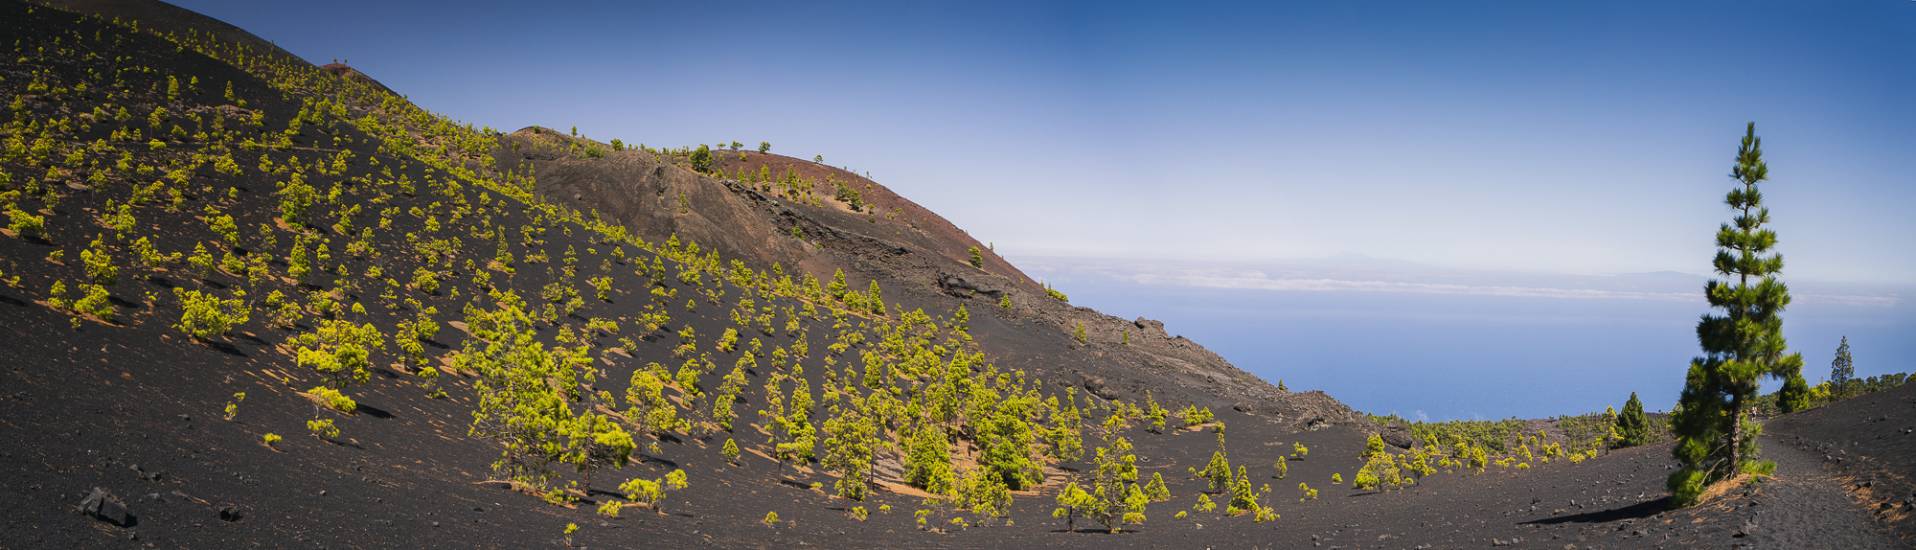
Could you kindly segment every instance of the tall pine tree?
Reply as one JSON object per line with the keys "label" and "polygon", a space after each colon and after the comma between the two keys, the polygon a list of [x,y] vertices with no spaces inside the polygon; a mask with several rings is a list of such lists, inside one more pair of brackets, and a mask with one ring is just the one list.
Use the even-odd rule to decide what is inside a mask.
{"label": "tall pine tree", "polygon": [[1847,336],[1843,336],[1836,351],[1835,356],[1831,364],[1831,373],[1829,379],[1833,390],[1840,395],[1846,394],[1848,386],[1854,381],[1854,367],[1849,345],[1847,341]]}
{"label": "tall pine tree", "polygon": [[1756,185],[1767,179],[1767,166],[1762,158],[1761,143],[1750,123],[1742,140],[1731,175],[1741,184],[1727,194],[1726,203],[1735,213],[1731,223],[1722,224],[1716,236],[1715,272],[1727,280],[1712,280],[1705,285],[1708,303],[1719,311],[1704,314],[1696,329],[1704,356],[1693,359],[1672,425],[1679,442],[1673,452],[1683,466],[1667,480],[1677,506],[1693,505],[1705,486],[1756,466],[1758,425],[1748,411],[1765,375],[1786,381],[1779,399],[1786,411],[1805,400],[1800,354],[1787,354],[1780,315],[1790,302],[1787,286],[1778,278],[1784,261],[1773,249],[1777,241],[1775,232],[1764,227],[1771,219]]}

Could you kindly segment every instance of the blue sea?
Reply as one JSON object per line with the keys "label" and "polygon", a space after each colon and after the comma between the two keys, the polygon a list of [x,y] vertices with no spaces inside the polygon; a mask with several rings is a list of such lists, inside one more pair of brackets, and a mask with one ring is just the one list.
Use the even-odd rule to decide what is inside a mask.
{"label": "blue sea", "polygon": [[[1693,327],[1708,307],[1702,300],[1701,277],[1666,276],[1651,285],[1661,292],[1613,292],[1619,285],[1639,290],[1645,285],[1608,283],[1594,297],[1576,293],[1510,292],[1508,284],[1446,287],[1450,292],[1376,290],[1376,285],[1251,285],[1259,288],[1190,285],[1162,278],[1142,281],[1108,265],[1091,268],[1055,262],[1040,262],[1034,271],[1069,294],[1072,302],[1125,318],[1143,316],[1164,321],[1169,332],[1191,338],[1252,373],[1295,390],[1320,389],[1362,411],[1429,420],[1531,418],[1597,411],[1622,404],[1634,390],[1651,410],[1667,410],[1678,398],[1689,359],[1699,354]],[[1869,288],[1872,294],[1835,299],[1801,295],[1785,314],[1785,333],[1793,350],[1804,355],[1806,377],[1813,383],[1826,379],[1839,338],[1849,336],[1858,376],[1916,370],[1916,307],[1904,296]],[[1393,281],[1415,280],[1415,276],[1398,274]]]}

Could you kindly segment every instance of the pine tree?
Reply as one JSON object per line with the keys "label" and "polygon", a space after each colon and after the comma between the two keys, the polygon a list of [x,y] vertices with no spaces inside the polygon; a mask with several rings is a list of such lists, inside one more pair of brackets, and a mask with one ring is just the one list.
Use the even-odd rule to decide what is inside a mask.
{"label": "pine tree", "polygon": [[1725,201],[1736,213],[1731,223],[1722,224],[1715,238],[1718,250],[1713,262],[1716,273],[1731,280],[1712,280],[1705,286],[1708,302],[1722,313],[1705,314],[1697,326],[1698,341],[1706,354],[1693,360],[1672,426],[1680,441],[1673,452],[1683,466],[1668,479],[1676,505],[1693,505],[1706,485],[1732,476],[1755,464],[1760,427],[1747,413],[1763,376],[1785,379],[1784,395],[1778,396],[1787,411],[1804,399],[1797,388],[1801,388],[1801,354],[1786,354],[1780,314],[1790,302],[1787,286],[1778,279],[1784,260],[1772,250],[1777,242],[1775,231],[1763,227],[1769,222],[1769,210],[1763,206],[1757,184],[1767,179],[1767,164],[1762,160],[1761,144],[1750,122],[1743,137],[1731,176],[1742,184],[1728,193]]}
{"label": "pine tree", "polygon": [[1064,487],[1054,499],[1058,506],[1053,512],[1053,517],[1067,519],[1067,531],[1075,532],[1075,519],[1081,515],[1095,518],[1105,516],[1102,502],[1075,482],[1071,482]]}
{"label": "pine tree", "polygon": [[1834,359],[1831,364],[1831,373],[1829,379],[1832,389],[1840,395],[1844,393],[1846,388],[1855,380],[1853,360],[1848,342],[1847,336],[1843,336],[1836,350]]}
{"label": "pine tree", "polygon": [[1616,430],[1620,436],[1619,447],[1627,447],[1643,445],[1648,442],[1649,430],[1642,403],[1633,391],[1616,420],[1617,424]]}
{"label": "pine tree", "polygon": [[1118,532],[1123,524],[1142,524],[1145,520],[1145,509],[1150,500],[1138,483],[1139,474],[1132,444],[1125,437],[1117,437],[1110,448],[1097,448],[1095,455],[1095,482],[1092,494],[1103,503],[1097,508],[1103,513],[1092,516],[1113,532]]}
{"label": "pine tree", "polygon": [[954,480],[954,473],[951,465],[950,444],[942,428],[935,425],[927,425],[918,428],[908,441],[904,457],[905,479],[907,483],[923,489],[932,494],[941,494],[951,490]]}
{"label": "pine tree", "polygon": [[706,172],[711,169],[712,159],[711,149],[706,145],[702,144],[692,152],[689,157],[693,170],[700,172]]}

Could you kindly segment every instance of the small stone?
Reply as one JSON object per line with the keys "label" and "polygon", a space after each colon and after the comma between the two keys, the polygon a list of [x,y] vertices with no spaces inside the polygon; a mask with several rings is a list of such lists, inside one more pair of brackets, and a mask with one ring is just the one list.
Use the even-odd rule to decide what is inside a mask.
{"label": "small stone", "polygon": [[244,518],[244,512],[238,505],[228,504],[220,508],[219,513],[220,520],[231,522],[237,522]]}
{"label": "small stone", "polygon": [[83,500],[79,505],[79,511],[96,519],[122,527],[131,526],[136,519],[125,504],[102,488],[95,487]]}

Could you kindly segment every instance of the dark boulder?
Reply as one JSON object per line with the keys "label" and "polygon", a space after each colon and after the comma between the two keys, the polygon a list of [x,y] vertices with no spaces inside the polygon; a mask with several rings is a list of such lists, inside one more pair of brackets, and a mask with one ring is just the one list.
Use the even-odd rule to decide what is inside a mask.
{"label": "dark boulder", "polygon": [[1400,422],[1393,422],[1379,430],[1380,437],[1388,445],[1401,449],[1409,449],[1416,443],[1408,427]]}
{"label": "dark boulder", "polygon": [[994,299],[1000,297],[1004,291],[984,287],[957,275],[946,273],[941,273],[938,278],[937,283],[941,291],[953,296],[969,298],[975,295],[983,295]]}

